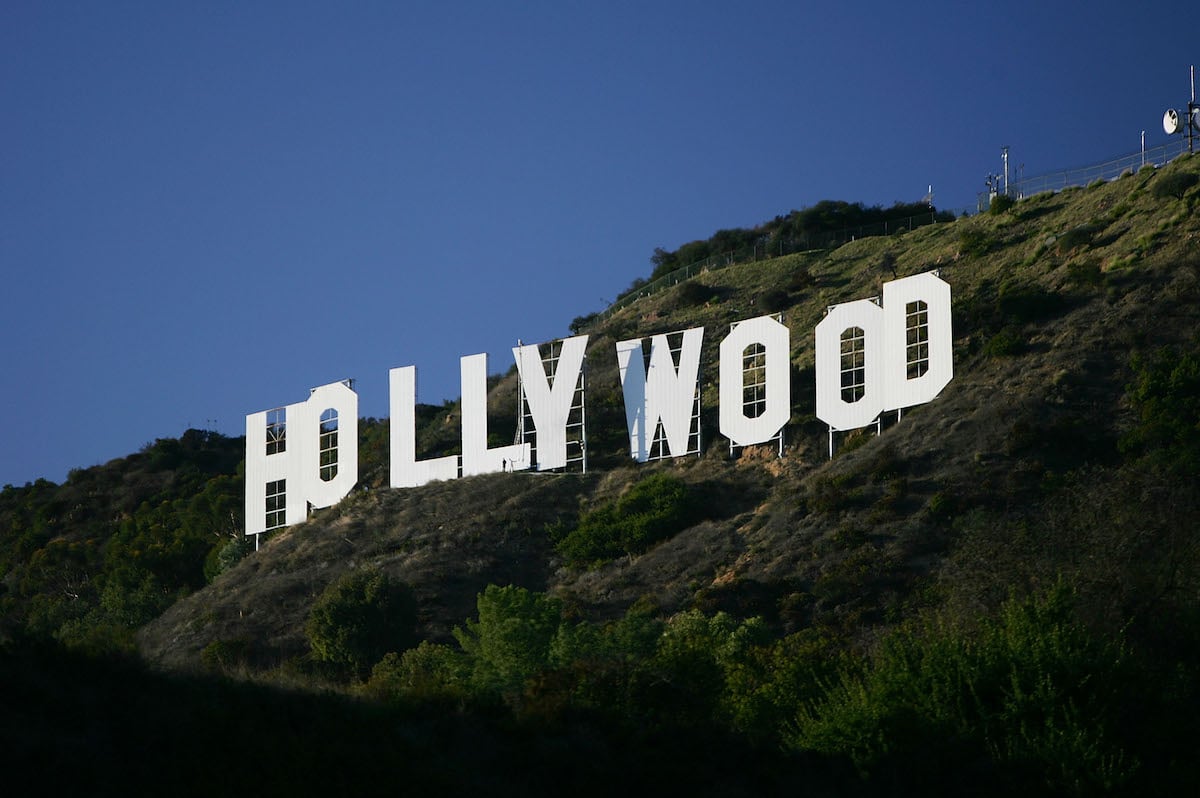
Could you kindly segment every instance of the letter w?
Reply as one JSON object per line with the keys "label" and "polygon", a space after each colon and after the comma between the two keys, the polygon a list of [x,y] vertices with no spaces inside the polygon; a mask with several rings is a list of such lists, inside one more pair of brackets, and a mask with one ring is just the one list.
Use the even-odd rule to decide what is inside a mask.
{"label": "letter w", "polygon": [[649,460],[657,429],[662,426],[669,456],[675,457],[688,454],[689,435],[696,409],[698,377],[703,327],[683,331],[677,366],[673,358],[667,334],[652,336],[648,370],[643,357],[643,338],[617,342],[616,348],[625,406],[631,456],[640,463]]}

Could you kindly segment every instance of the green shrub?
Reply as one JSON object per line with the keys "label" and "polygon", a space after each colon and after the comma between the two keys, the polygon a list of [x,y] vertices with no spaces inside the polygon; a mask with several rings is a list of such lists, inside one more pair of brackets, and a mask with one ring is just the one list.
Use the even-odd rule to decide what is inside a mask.
{"label": "green shrub", "polygon": [[757,300],[757,305],[764,311],[771,313],[779,312],[790,306],[790,299],[788,293],[781,289],[775,288],[765,291]]}
{"label": "green shrub", "polygon": [[344,675],[363,678],[386,653],[402,651],[415,645],[416,603],[409,586],[376,569],[364,568],[348,573],[327,587],[311,608],[305,629],[314,660],[328,665]]}
{"label": "green shrub", "polygon": [[992,250],[996,243],[993,237],[983,230],[976,228],[963,229],[959,236],[959,250],[966,255],[982,255]]}
{"label": "green shrub", "polygon": [[574,318],[569,325],[569,330],[572,334],[577,335],[581,334],[584,330],[591,326],[598,320],[599,315],[596,311],[595,312],[580,316]]}
{"label": "green shrub", "polygon": [[228,673],[245,664],[247,659],[248,643],[244,640],[237,639],[233,640],[213,640],[200,651],[200,662],[207,670],[219,673]]}
{"label": "green shrub", "polygon": [[751,649],[769,643],[769,632],[759,617],[741,621],[721,611],[709,616],[698,610],[689,610],[671,617],[663,628],[653,655],[634,675],[633,688],[641,711],[681,724],[700,724],[710,722],[729,712],[723,705],[729,673],[746,665]]}
{"label": "green shrub", "polygon": [[1057,249],[1060,254],[1066,254],[1076,249],[1089,246],[1099,229],[1097,225],[1081,225],[1066,231],[1057,237],[1056,242]]}
{"label": "green shrub", "polygon": [[1067,268],[1068,278],[1073,284],[1083,286],[1096,286],[1103,282],[1103,273],[1100,264],[1096,259],[1089,259],[1070,263]]}
{"label": "green shrub", "polygon": [[119,567],[108,574],[100,596],[99,607],[105,619],[130,629],[138,628],[156,617],[174,601],[175,596],[163,586],[153,574],[135,566]]}
{"label": "green shrub", "polygon": [[690,307],[704,304],[716,296],[716,289],[696,280],[689,280],[680,284],[677,293],[677,302],[680,307]]}
{"label": "green shrub", "polygon": [[1133,357],[1134,380],[1127,388],[1127,396],[1138,417],[1138,424],[1119,441],[1123,451],[1140,451],[1190,479],[1200,470],[1200,352],[1200,339],[1188,349],[1162,348],[1149,355],[1141,355]]}
{"label": "green shrub", "polygon": [[1045,320],[1059,313],[1066,304],[1064,298],[1059,294],[1047,291],[1036,285],[1008,283],[1001,287],[998,298],[998,308],[1004,320],[1025,323]]}
{"label": "green shrub", "polygon": [[237,535],[224,543],[213,547],[206,558],[204,565],[204,574],[207,581],[211,582],[223,573],[231,568],[253,550],[253,544],[250,537],[245,535]]}
{"label": "green shrub", "polygon": [[1194,172],[1186,172],[1178,171],[1170,174],[1159,176],[1152,187],[1152,194],[1156,197],[1182,199],[1189,189],[1200,181],[1200,175]]}
{"label": "green shrub", "polygon": [[1009,599],[996,619],[985,621],[974,634],[939,623],[892,633],[870,659],[845,660],[836,679],[826,682],[823,694],[799,711],[794,728],[785,733],[787,744],[795,749],[847,756],[867,775],[889,771],[918,781],[934,776],[946,765],[977,769],[972,763],[990,760],[1013,784],[1046,785],[1056,794],[1087,795],[1114,789],[1133,775],[1137,762],[1115,742],[1119,730],[1109,708],[1132,675],[1123,646],[1096,639],[1074,619],[1070,593],[1061,583],[1042,597],[1021,601]]}
{"label": "green shrub", "polygon": [[991,200],[988,211],[992,215],[999,215],[1009,210],[1016,204],[1016,200],[1009,195],[999,194]]}
{"label": "green shrub", "polygon": [[1019,354],[1024,348],[1025,342],[1020,333],[1012,328],[1006,328],[988,338],[983,350],[983,354],[988,357],[1004,357]]}
{"label": "green shrub", "polygon": [[785,288],[790,292],[800,291],[809,288],[815,284],[815,280],[807,266],[800,266],[794,270]]}
{"label": "green shrub", "polygon": [[625,554],[640,554],[656,543],[672,536],[687,526],[693,516],[688,486],[681,480],[664,472],[647,477],[614,502],[604,504],[582,515],[576,527],[556,540],[556,550],[574,566],[587,566]]}
{"label": "green shrub", "polygon": [[[819,476],[811,481],[806,499],[808,510],[817,513],[831,513],[852,507],[861,501],[861,491],[849,487],[850,478],[845,475],[835,477]],[[849,440],[868,440],[865,434]],[[840,451],[849,451],[846,445]]]}
{"label": "green shrub", "polygon": [[940,491],[931,496],[925,508],[925,515],[932,522],[936,524],[947,523],[952,520],[959,508],[959,502],[953,495],[945,492]]}
{"label": "green shrub", "polygon": [[67,648],[90,657],[137,657],[137,642],[132,628],[126,625],[108,620],[100,613],[93,611],[84,617],[70,620],[64,623],[55,634],[55,638]]}
{"label": "green shrub", "polygon": [[396,700],[400,699],[431,700],[442,698],[462,698],[469,694],[470,663],[467,657],[449,646],[423,641],[417,646],[401,653],[389,652],[372,668],[371,675],[363,690],[369,696],[378,700]]}

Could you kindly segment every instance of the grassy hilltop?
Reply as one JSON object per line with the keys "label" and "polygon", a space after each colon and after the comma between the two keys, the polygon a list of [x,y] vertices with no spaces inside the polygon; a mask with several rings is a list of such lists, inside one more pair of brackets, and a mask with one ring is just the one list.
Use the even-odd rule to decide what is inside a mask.
{"label": "grassy hilltop", "polygon": [[[360,490],[249,552],[240,540],[240,440],[203,433],[158,442],[124,460],[0,493],[0,635],[8,674],[38,697],[53,673],[74,685],[57,707],[65,722],[78,704],[126,698],[136,683],[168,703],[259,707],[262,738],[272,737],[291,713],[344,730],[366,758],[402,749],[426,764],[416,770],[393,766],[323,790],[403,778],[453,791],[491,784],[502,794],[609,793],[621,785],[683,783],[704,793],[775,795],[805,783],[817,794],[960,794],[964,782],[981,794],[1171,794],[1195,782],[1193,714],[1200,709],[1200,345],[1200,158],[1189,156],[1112,181],[1001,204],[991,212],[817,250],[713,268],[576,324],[589,337],[588,474],[500,474],[387,490],[387,421],[362,421]],[[829,305],[876,295],[884,281],[937,268],[953,290],[955,378],[935,401],[838,440],[838,454],[828,459],[826,427],[814,418],[813,330]],[[628,458],[615,341],[702,326],[702,455],[640,465]],[[780,312],[791,331],[793,411],[782,458],[769,446],[731,453],[717,431],[717,346],[732,322]],[[457,405],[418,408],[418,457],[457,451]],[[490,425],[500,444],[511,439],[516,386],[513,372],[491,381]],[[292,734],[263,748],[264,759],[285,771],[325,738]],[[171,721],[142,703],[138,713],[90,733],[141,740],[145,726]],[[52,724],[39,722],[15,762],[42,763],[59,742]],[[40,709],[32,698],[0,722],[6,742]],[[278,686],[333,692],[290,705]],[[89,667],[102,668],[95,692],[76,685]],[[194,736],[216,736],[218,721],[203,714]],[[90,767],[104,769],[90,746],[71,748]],[[234,790],[261,777],[233,768]]]}

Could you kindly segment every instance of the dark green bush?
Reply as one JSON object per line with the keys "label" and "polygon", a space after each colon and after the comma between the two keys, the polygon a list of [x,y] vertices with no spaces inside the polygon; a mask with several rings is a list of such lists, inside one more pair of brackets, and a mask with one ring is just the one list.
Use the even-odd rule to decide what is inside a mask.
{"label": "dark green bush", "polygon": [[1152,187],[1152,194],[1156,197],[1182,199],[1189,189],[1200,181],[1200,175],[1194,172],[1185,172],[1179,171],[1170,174],[1159,176]]}
{"label": "dark green bush", "polygon": [[677,293],[677,302],[680,307],[690,307],[704,304],[717,295],[716,289],[696,280],[689,280],[680,284]]}
{"label": "dark green bush", "polygon": [[770,313],[780,312],[790,306],[790,299],[788,293],[781,289],[776,288],[764,292],[757,300],[757,305],[763,310]]}
{"label": "dark green bush", "polygon": [[1200,469],[1200,352],[1200,339],[1187,350],[1162,348],[1149,355],[1140,355],[1133,358],[1134,379],[1127,389],[1127,396],[1138,416],[1138,424],[1121,439],[1120,446],[1124,451],[1140,451],[1191,479]]}
{"label": "dark green bush", "polygon": [[672,536],[684,528],[692,517],[689,488],[683,481],[665,472],[647,477],[614,502],[604,504],[582,515],[576,527],[556,540],[556,550],[574,566],[587,566],[625,554],[632,555],[642,553],[658,542]]}
{"label": "dark green bush", "polygon": [[409,586],[375,569],[363,568],[346,574],[328,586],[313,604],[305,628],[314,660],[329,665],[344,675],[363,678],[386,653],[403,651],[415,645],[416,603]]}
{"label": "dark green bush", "polygon": [[1004,357],[1018,354],[1023,350],[1025,343],[1023,336],[1017,331],[1011,328],[1006,328],[988,338],[983,350],[983,354],[988,357]]}
{"label": "dark green bush", "polygon": [[1067,268],[1069,280],[1074,284],[1080,286],[1097,286],[1103,282],[1103,273],[1100,262],[1091,258],[1070,263]]}
{"label": "dark green bush", "polygon": [[794,270],[785,288],[790,292],[797,292],[809,288],[815,284],[815,280],[807,266],[800,266]]}
{"label": "dark green bush", "polygon": [[490,584],[477,598],[477,620],[466,620],[465,627],[454,628],[454,636],[471,664],[470,680],[475,688],[482,691],[503,694],[519,693],[529,678],[550,665],[551,644],[563,622],[562,604],[557,599],[516,586],[500,587]]}
{"label": "dark green bush", "polygon": [[1004,320],[1025,323],[1044,320],[1053,316],[1060,312],[1066,304],[1064,298],[1059,294],[1047,291],[1036,285],[1010,283],[1001,287],[998,299],[998,308]]}
{"label": "dark green bush", "polygon": [[[809,511],[817,513],[830,513],[853,507],[861,501],[861,491],[849,486],[850,479],[845,475],[835,477],[819,476],[811,481],[806,499]],[[846,452],[852,441],[860,443],[866,440],[865,434],[848,439],[840,452]]]}
{"label": "dark green bush", "polygon": [[204,574],[207,581],[211,582],[218,576],[231,568],[254,549],[254,544],[249,536],[239,534],[229,539],[223,544],[213,547],[205,559],[204,568]]}
{"label": "dark green bush", "polygon": [[1089,246],[1100,227],[1093,225],[1080,225],[1064,232],[1056,238],[1056,248],[1060,254],[1066,254],[1079,248]]}
{"label": "dark green bush", "polygon": [[200,653],[200,662],[207,670],[219,673],[228,673],[246,664],[249,646],[246,640],[214,640],[203,648]]}
{"label": "dark green bush", "polygon": [[363,688],[367,695],[378,700],[420,700],[461,699],[470,694],[470,661],[462,652],[450,646],[423,641],[417,646],[401,653],[389,652],[373,667],[370,678]]}
{"label": "dark green bush", "polygon": [[995,239],[985,231],[977,228],[969,228],[962,231],[959,236],[959,248],[962,254],[969,255],[982,255],[992,250],[996,244]]}
{"label": "dark green bush", "polygon": [[[947,765],[979,771],[987,760],[1014,785],[1042,783],[1055,794],[1088,795],[1111,791],[1134,776],[1138,762],[1116,742],[1120,732],[1111,708],[1123,685],[1130,681],[1131,666],[1122,645],[1097,639],[1074,619],[1070,591],[1060,583],[1041,598],[1007,601],[997,619],[985,621],[976,633],[940,624],[892,633],[870,659],[844,661],[837,678],[825,682],[824,694],[799,711],[794,727],[784,734],[793,749],[849,756],[865,774],[901,773],[903,779],[925,780]],[[983,792],[997,794],[996,784]]]}
{"label": "dark green bush", "polygon": [[600,314],[594,312],[581,316],[575,317],[569,325],[569,329],[572,334],[577,335],[581,333],[587,328],[596,322]]}
{"label": "dark green bush", "polygon": [[1009,210],[1016,204],[1016,200],[1008,195],[1000,194],[991,199],[988,212],[993,215],[999,215]]}

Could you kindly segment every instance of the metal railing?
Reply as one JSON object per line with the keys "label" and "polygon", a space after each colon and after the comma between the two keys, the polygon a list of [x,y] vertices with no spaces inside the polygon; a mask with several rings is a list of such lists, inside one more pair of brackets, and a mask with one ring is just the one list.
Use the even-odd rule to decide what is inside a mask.
{"label": "metal railing", "polygon": [[[1176,140],[1139,152],[1118,157],[1101,163],[1050,172],[1027,178],[1020,178],[1009,185],[1007,194],[1015,199],[1020,199],[1046,192],[1055,192],[1071,187],[1086,186],[1099,180],[1113,180],[1126,173],[1135,172],[1145,166],[1160,167],[1187,151],[1187,140],[1179,136]],[[984,193],[980,195],[980,210],[986,210],[990,202],[991,195]]]}
{"label": "metal railing", "polygon": [[[731,265],[778,257],[788,254],[835,248],[859,238],[892,235],[941,220],[966,214],[966,209],[935,211],[910,217],[824,233],[808,233],[786,238],[768,238],[748,247],[712,255],[633,288],[593,317],[598,321],[642,298],[650,295],[704,272],[725,268]],[[1018,199],[1049,191],[1057,191],[1074,186],[1086,186],[1098,180],[1112,180],[1128,172],[1135,172],[1145,166],[1160,167],[1187,151],[1187,141],[1181,137],[1168,143],[1096,164],[1051,172],[1028,178],[1020,178],[1008,185],[1008,195]],[[980,193],[977,210],[981,212],[987,209],[992,195]]]}

